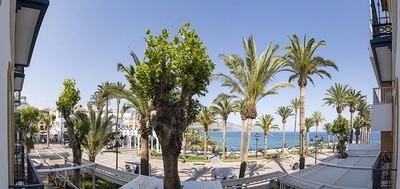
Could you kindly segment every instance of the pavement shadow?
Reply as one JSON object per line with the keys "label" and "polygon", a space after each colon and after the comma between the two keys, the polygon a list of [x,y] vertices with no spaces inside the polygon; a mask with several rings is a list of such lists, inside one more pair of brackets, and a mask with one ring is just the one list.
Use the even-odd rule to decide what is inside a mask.
{"label": "pavement shadow", "polygon": [[179,171],[179,173],[187,174],[190,178],[184,181],[196,181],[200,178],[205,177],[206,179],[207,175],[207,174],[211,174],[212,167],[202,166],[203,167],[195,168],[197,167],[186,168]]}
{"label": "pavement shadow", "polygon": [[265,164],[250,163],[252,164],[248,164],[246,171],[247,170],[246,176],[247,175],[251,176],[250,177],[255,175],[255,174],[259,175],[259,172],[258,171],[265,168],[264,165]]}

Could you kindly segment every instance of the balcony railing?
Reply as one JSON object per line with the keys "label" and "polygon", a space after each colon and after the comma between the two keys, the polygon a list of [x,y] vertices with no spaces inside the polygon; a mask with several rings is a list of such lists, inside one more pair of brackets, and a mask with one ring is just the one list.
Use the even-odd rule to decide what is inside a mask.
{"label": "balcony railing", "polygon": [[373,166],[372,172],[373,171],[372,175],[373,185],[373,189],[388,188],[388,189],[393,188],[394,188],[393,183],[394,177],[396,176],[397,170],[398,169],[392,169],[392,152],[381,152],[378,157]]}
{"label": "balcony railing", "polygon": [[388,9],[387,4],[387,0],[371,0],[371,13],[372,17],[371,24],[373,32],[373,38],[376,38],[386,36],[391,36],[392,34],[392,25],[389,18],[389,14],[387,10]]}
{"label": "balcony railing", "polygon": [[14,185],[10,185],[9,188],[15,188],[36,189],[43,189],[44,185],[37,172],[35,167],[34,166],[32,161],[28,155],[24,153],[24,147],[21,142],[16,142],[15,145],[15,152],[14,156],[15,160],[14,165]]}
{"label": "balcony railing", "polygon": [[381,87],[379,88],[373,88],[373,104],[379,104],[388,103],[392,103],[393,95],[393,88],[391,87]]}

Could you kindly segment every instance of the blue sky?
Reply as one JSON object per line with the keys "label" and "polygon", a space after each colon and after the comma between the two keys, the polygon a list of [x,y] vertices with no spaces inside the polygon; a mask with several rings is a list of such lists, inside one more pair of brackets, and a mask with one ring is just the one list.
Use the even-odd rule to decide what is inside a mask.
{"label": "blue sky", "polygon": [[[301,38],[306,34],[308,38],[314,37],[317,41],[325,40],[327,45],[317,50],[316,55],[333,60],[339,67],[339,72],[329,69],[332,75],[332,80],[314,77],[315,87],[310,83],[306,88],[306,116],[310,116],[315,111],[321,111],[330,123],[337,115],[333,106],[322,106],[324,95],[327,89],[336,82],[350,85],[368,96],[368,102],[372,102],[372,88],[377,86],[369,56],[369,1],[350,1],[346,0],[332,1],[309,0],[305,1],[241,1],[235,0],[205,1],[186,1],[182,0],[170,1],[132,1],[124,0],[118,1],[70,0],[68,1],[51,1],[39,34],[30,67],[25,70],[26,76],[23,92],[30,104],[39,108],[56,107],[55,102],[63,88],[62,82],[66,78],[74,78],[81,93],[82,100],[79,104],[85,105],[100,83],[107,81],[126,83],[122,73],[116,72],[116,64],[120,62],[126,65],[133,64],[129,52],[133,51],[142,59],[145,48],[144,39],[147,28],[158,35],[162,29],[168,28],[173,35],[186,22],[190,22],[203,41],[211,58],[216,65],[215,72],[227,73],[227,69],[217,54],[237,54],[243,56],[242,37],[254,36],[259,54],[265,50],[269,43],[278,44],[282,47],[289,44],[288,35],[296,34]],[[259,114],[273,114],[279,106],[289,105],[290,100],[299,96],[299,88],[295,82],[296,88],[279,90],[279,95],[268,96],[259,102],[257,106]],[[227,88],[220,88],[220,81],[213,81],[208,88],[209,92],[206,97],[201,98],[202,105],[210,105],[213,99],[221,92],[228,92]],[[284,72],[279,74],[274,82],[287,81],[289,74]],[[228,121],[240,124],[240,116],[231,114]],[[293,130],[293,117],[288,122],[288,130]],[[275,122],[281,126],[279,115],[275,115]],[[349,117],[348,108],[342,115]]]}

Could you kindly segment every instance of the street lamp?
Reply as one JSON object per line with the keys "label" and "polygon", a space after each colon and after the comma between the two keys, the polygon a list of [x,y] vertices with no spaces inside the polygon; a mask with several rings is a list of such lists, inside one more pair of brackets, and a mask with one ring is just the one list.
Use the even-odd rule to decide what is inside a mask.
{"label": "street lamp", "polygon": [[258,147],[257,149],[258,143],[259,137],[260,137],[258,133],[257,132],[255,136],[256,144],[256,159],[257,157]]}

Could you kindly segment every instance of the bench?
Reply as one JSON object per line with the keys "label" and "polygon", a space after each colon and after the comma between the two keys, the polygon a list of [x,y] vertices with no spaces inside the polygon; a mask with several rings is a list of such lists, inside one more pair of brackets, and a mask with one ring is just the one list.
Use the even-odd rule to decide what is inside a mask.
{"label": "bench", "polygon": [[200,165],[205,165],[205,163],[203,162],[193,162],[193,166]]}

